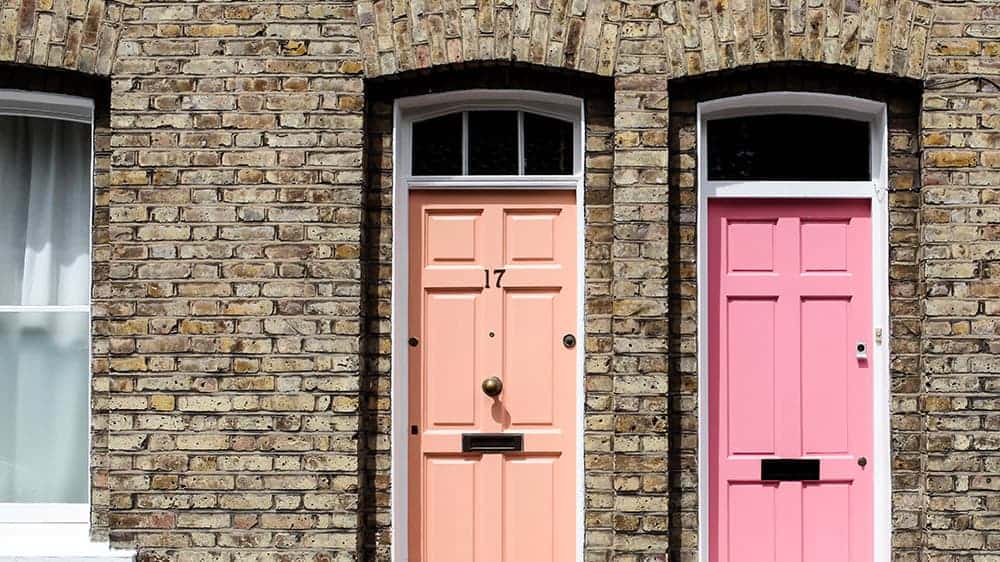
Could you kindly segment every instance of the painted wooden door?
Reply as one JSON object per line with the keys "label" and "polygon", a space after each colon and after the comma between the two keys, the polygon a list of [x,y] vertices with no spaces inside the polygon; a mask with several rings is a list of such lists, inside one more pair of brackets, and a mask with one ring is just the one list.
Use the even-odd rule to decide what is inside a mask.
{"label": "painted wooden door", "polygon": [[[575,194],[571,192],[483,191],[414,191],[409,198],[409,331],[412,338],[409,357],[409,560],[416,562],[568,562],[574,559],[576,498],[576,349],[563,343],[565,334],[577,336],[577,250]],[[523,434],[523,452],[498,454],[463,454],[462,434],[505,433]],[[503,390],[495,399],[484,394],[482,380],[496,376],[503,382]]]}
{"label": "painted wooden door", "polygon": [[[873,491],[872,468],[873,371],[870,360],[872,340],[872,268],[870,205],[866,200],[712,200],[709,205],[710,501],[710,557],[713,562],[871,562],[873,555]],[[766,466],[794,468],[791,478],[802,478],[810,463],[793,463],[804,458],[819,460],[819,473],[801,481],[762,473],[762,459],[787,459]]]}

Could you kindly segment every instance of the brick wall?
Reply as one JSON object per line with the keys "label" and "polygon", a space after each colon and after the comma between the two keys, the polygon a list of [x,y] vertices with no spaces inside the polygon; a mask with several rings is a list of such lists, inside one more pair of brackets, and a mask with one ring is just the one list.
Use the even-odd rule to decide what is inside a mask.
{"label": "brick wall", "polygon": [[[143,561],[386,560],[389,546],[388,356],[391,177],[389,103],[395,95],[476,86],[533,86],[587,97],[586,553],[588,561],[693,560],[697,541],[696,402],[693,196],[691,113],[695,100],[730,92],[791,88],[855,93],[890,101],[892,141],[891,233],[894,559],[987,562],[1000,545],[997,296],[1000,92],[994,83],[969,77],[1000,79],[1000,8],[994,0],[298,0],[224,1],[4,0],[0,5],[0,60],[36,69],[0,74],[0,87],[71,88],[50,78],[65,69],[103,77],[93,94],[107,111],[98,119],[94,331],[94,534],[121,546],[138,546]],[[821,70],[722,72],[788,61],[834,64],[864,75]],[[917,104],[911,90],[888,77],[916,78],[924,88]]]}
{"label": "brick wall", "polygon": [[[924,392],[918,403],[926,418],[926,455],[925,462],[927,559],[935,561],[991,559],[1000,549],[1000,361],[1000,287],[997,257],[1000,250],[1000,95],[997,85],[1000,80],[1000,3],[982,2],[941,3],[929,42],[928,75],[933,78],[923,98],[921,129],[922,146],[921,253],[920,271],[924,284],[922,311]],[[968,76],[985,76],[994,82],[960,80]]]}
{"label": "brick wall", "polygon": [[143,2],[123,10],[123,34],[113,74],[109,236],[112,259],[107,280],[112,301],[101,335],[107,337],[111,452],[108,481],[112,543],[139,546],[142,560],[259,560],[260,554],[281,552],[284,560],[355,560],[358,552],[359,356],[364,101],[359,46],[352,2]]}

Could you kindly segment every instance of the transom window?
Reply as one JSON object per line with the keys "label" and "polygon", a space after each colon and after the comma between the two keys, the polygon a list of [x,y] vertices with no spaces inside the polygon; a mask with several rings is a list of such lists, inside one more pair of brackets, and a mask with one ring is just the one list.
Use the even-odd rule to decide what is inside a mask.
{"label": "transom window", "polygon": [[501,175],[573,175],[574,129],[572,122],[531,112],[510,110],[473,110],[452,113],[414,122],[412,126],[412,175],[417,176],[446,176],[463,175],[478,176]]}
{"label": "transom window", "polygon": [[771,114],[714,119],[707,121],[707,179],[711,181],[862,181],[872,179],[870,123],[865,121],[806,114]]}

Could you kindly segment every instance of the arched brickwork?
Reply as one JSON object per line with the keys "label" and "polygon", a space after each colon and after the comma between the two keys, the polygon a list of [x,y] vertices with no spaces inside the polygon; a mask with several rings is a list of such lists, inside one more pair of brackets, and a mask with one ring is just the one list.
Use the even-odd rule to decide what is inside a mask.
{"label": "arched brickwork", "polygon": [[0,4],[0,61],[61,69],[106,76],[110,75],[120,34],[120,22],[128,4],[119,0],[3,0]]}
{"label": "arched brickwork", "polygon": [[929,1],[906,0],[631,0],[358,0],[356,6],[366,76],[370,78],[438,65],[489,60],[509,60],[574,69],[606,76],[642,72],[679,77],[761,63],[784,61],[813,61],[914,78],[924,77],[927,43],[935,9]]}
{"label": "arched brickwork", "polygon": [[574,69],[606,76],[613,74],[626,4],[620,1],[594,0],[417,0],[408,1],[360,0],[356,4],[366,75],[373,77],[443,64],[488,60],[512,60]]}
{"label": "arched brickwork", "polygon": [[930,3],[906,0],[789,0],[770,2],[759,0],[675,0],[661,4],[659,14],[664,23],[665,46],[668,52],[673,76],[683,76],[753,64],[783,61],[814,61],[915,78],[923,77],[928,34],[935,10]]}

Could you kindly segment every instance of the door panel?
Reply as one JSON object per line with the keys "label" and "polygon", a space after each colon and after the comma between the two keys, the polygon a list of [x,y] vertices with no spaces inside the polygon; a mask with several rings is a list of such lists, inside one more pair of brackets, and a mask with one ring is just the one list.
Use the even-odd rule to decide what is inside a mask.
{"label": "door panel", "polygon": [[728,449],[731,455],[750,454],[772,454],[775,449],[775,346],[774,337],[776,300],[770,299],[737,299],[729,301],[729,321],[727,385],[729,395],[741,399],[728,401],[729,427]]}
{"label": "door panel", "polygon": [[477,371],[476,364],[481,352],[479,343],[474,336],[483,322],[481,316],[483,308],[481,295],[473,292],[428,292],[424,296],[428,321],[424,341],[427,369],[435,374],[434,378],[426,381],[426,412],[423,421],[424,427],[435,428],[446,426],[475,426],[477,422],[477,403],[479,398],[474,377]]}
{"label": "door panel", "polygon": [[848,393],[848,378],[852,373],[848,373],[847,362],[843,360],[844,350],[850,348],[849,337],[851,329],[849,323],[850,303],[848,299],[831,298],[825,299],[807,297],[802,299],[801,316],[801,348],[802,362],[801,385],[803,412],[809,414],[802,417],[802,431],[803,453],[807,455],[834,454],[847,454],[849,450],[848,443],[849,398]]}
{"label": "door panel", "polygon": [[[509,561],[568,562],[574,559],[576,496],[576,350],[562,345],[563,334],[574,334],[577,327],[575,195],[570,192],[518,191],[415,191],[410,194],[409,331],[418,344],[409,348],[410,435],[409,448],[409,560],[427,562],[492,562]],[[515,453],[480,454],[462,453],[462,434],[523,433],[523,450]],[[503,380],[503,393],[492,399],[481,390],[482,380],[495,376]]]}
{"label": "door panel", "polygon": [[735,562],[771,562],[775,560],[777,531],[776,526],[776,485],[742,483],[731,486],[728,491],[728,535],[730,548],[728,560]]}
{"label": "door panel", "polygon": [[504,461],[504,479],[502,485],[504,495],[502,508],[504,527],[502,561],[507,562],[517,562],[531,560],[569,560],[565,557],[556,557],[557,535],[559,531],[557,518],[566,513],[560,513],[559,503],[566,499],[560,497],[559,482],[559,459],[555,457],[516,458],[511,456]]}
{"label": "door panel", "polygon": [[[870,348],[872,329],[871,225],[869,202],[850,200],[726,200],[710,200],[708,229],[709,263],[709,443],[710,559],[714,562],[745,560],[787,562],[869,562],[872,558],[872,467],[858,464],[859,457],[872,458],[872,368],[867,359],[857,357],[855,347],[860,341]],[[818,459],[819,480],[761,481],[761,459]]]}
{"label": "door panel", "polygon": [[[443,458],[427,457],[425,465],[425,478],[430,488],[447,487],[455,491],[451,494],[437,494],[428,496],[424,512],[427,523],[426,551],[428,560],[474,560],[476,547],[475,531],[476,527],[475,511],[477,480],[481,480],[481,464],[475,459]],[[456,514],[468,514],[468,516],[456,517]]]}
{"label": "door panel", "polygon": [[532,291],[506,290],[504,336],[505,344],[504,361],[504,379],[508,387],[504,397],[504,404],[511,416],[511,425],[551,425],[555,420],[555,391],[553,378],[546,375],[556,368],[553,355],[557,352],[552,343],[561,337],[557,334],[558,293],[550,291]]}

